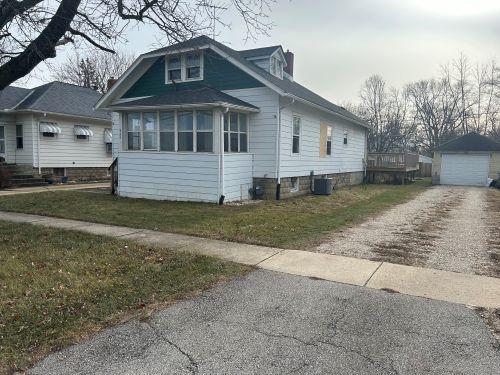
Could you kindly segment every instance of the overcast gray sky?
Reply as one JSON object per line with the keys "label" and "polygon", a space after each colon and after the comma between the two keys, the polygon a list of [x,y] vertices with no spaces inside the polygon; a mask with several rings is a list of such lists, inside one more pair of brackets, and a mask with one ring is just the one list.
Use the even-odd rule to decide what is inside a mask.
{"label": "overcast gray sky", "polygon": [[[268,36],[259,37],[257,41],[243,42],[243,30],[237,19],[233,20],[233,30],[220,30],[218,40],[236,49],[252,48],[269,45],[281,44],[285,50],[290,49],[295,55],[295,80],[330,100],[339,103],[358,101],[358,92],[364,80],[372,74],[381,74],[390,85],[398,87],[409,81],[430,77],[438,73],[441,65],[457,57],[463,52],[474,62],[488,62],[492,59],[500,59],[500,0],[298,0],[278,0],[270,17],[275,25]],[[123,48],[138,54],[149,50],[155,41],[153,29],[132,30],[128,35],[129,42]],[[36,76],[24,81],[24,85],[29,87],[39,84],[47,75],[47,67],[42,67]],[[59,59],[64,59],[64,53],[60,53]]]}

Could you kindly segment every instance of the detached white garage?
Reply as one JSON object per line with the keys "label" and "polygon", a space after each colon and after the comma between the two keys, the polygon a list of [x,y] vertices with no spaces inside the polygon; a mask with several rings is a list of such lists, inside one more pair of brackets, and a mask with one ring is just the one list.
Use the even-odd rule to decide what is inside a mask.
{"label": "detached white garage", "polygon": [[500,178],[500,144],[487,137],[474,133],[470,133],[444,144],[437,148],[434,154],[433,167],[433,182],[445,185],[487,186],[488,182],[488,178],[495,179]]}

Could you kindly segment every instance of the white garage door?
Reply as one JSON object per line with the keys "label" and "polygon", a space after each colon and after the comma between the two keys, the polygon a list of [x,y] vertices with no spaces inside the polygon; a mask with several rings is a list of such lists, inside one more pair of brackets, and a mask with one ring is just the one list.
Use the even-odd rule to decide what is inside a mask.
{"label": "white garage door", "polygon": [[490,160],[490,154],[483,155],[461,154],[442,154],[440,183],[447,185],[463,185],[486,186]]}

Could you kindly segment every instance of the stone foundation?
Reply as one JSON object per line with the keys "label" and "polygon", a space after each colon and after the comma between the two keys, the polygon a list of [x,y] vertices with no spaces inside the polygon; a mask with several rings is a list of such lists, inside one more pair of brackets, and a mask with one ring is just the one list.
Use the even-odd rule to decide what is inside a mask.
{"label": "stone foundation", "polygon": [[[82,181],[105,180],[109,180],[111,177],[107,167],[91,167],[87,168],[83,167],[70,167],[64,168],[65,172],[64,175],[67,176],[69,181]],[[42,168],[42,175],[48,177],[54,178],[56,179],[61,177],[55,174],[54,169],[61,169],[59,168]],[[39,170],[35,167],[34,171],[37,175]]]}
{"label": "stone foundation", "polygon": [[[292,190],[293,185],[291,177],[282,178],[281,181],[280,195],[282,199],[303,195],[311,193],[311,177],[309,176],[297,176],[298,180],[298,188],[296,192]],[[362,183],[363,179],[363,172],[350,172],[346,173],[341,173],[322,175],[316,175],[312,178],[332,178],[333,182],[334,188],[339,188],[344,186],[357,185]],[[253,186],[260,186],[264,187],[264,194],[262,199],[273,200],[276,198],[276,179],[270,178],[253,178]]]}

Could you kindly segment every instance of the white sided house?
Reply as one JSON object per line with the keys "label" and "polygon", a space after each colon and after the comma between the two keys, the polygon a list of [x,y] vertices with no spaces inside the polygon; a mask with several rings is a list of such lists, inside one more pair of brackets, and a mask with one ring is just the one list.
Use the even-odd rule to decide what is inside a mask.
{"label": "white sided house", "polygon": [[101,96],[98,92],[90,89],[60,82],[53,82],[31,89],[9,86],[0,92],[0,159],[22,171],[40,175],[61,177],[66,176],[71,180],[94,179],[107,178],[108,168],[111,163],[112,137],[110,116],[106,111],[93,109],[94,106]]}
{"label": "white sided house", "polygon": [[324,99],[294,81],[293,74],[293,54],[277,46],[241,51],[236,51],[206,36],[200,37],[141,55],[98,103],[96,107],[112,111],[113,131],[113,157],[117,166],[117,194],[125,197],[212,202],[247,200],[260,191],[266,199],[279,199],[309,192],[317,177],[332,177],[337,186],[362,183],[369,125],[348,111]]}

